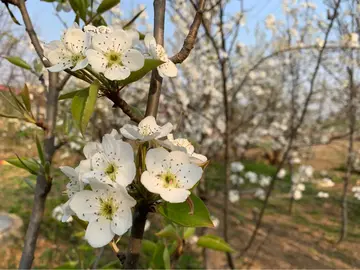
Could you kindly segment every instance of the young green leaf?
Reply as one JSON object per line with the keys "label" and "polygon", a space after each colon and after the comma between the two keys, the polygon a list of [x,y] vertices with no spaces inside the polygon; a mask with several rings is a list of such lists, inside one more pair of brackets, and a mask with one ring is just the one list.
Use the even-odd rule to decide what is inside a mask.
{"label": "young green leaf", "polygon": [[17,119],[22,119],[22,118],[17,116],[4,114],[5,113],[0,113],[0,117],[8,118]]}
{"label": "young green leaf", "polygon": [[11,63],[19,67],[29,70],[31,70],[31,66],[29,64],[19,57],[11,56],[6,57],[4,58],[6,59]]}
{"label": "young green leaf", "polygon": [[154,269],[164,269],[164,262],[163,255],[165,247],[163,243],[159,242],[158,242],[156,246],[156,248],[153,254],[151,261],[150,267]]}
{"label": "young green leaf", "polygon": [[74,121],[78,127],[82,134],[84,134],[89,121],[94,110],[97,98],[98,89],[100,85],[98,81],[94,81],[92,85],[90,86],[88,91],[80,91],[73,97],[71,109]]}
{"label": "young green leaf", "polygon": [[145,239],[142,242],[142,252],[147,255],[153,255],[156,248],[156,243],[153,242],[149,240]]}
{"label": "young green leaf", "polygon": [[170,224],[158,232],[157,231],[156,236],[161,237],[167,238],[175,240],[179,238],[173,225]]}
{"label": "young green leaf", "polygon": [[131,73],[129,77],[123,80],[119,81],[119,83],[122,87],[123,86],[127,85],[135,81],[137,81],[144,77],[146,74],[159,66],[164,63],[163,61],[155,59],[145,59],[145,61],[144,65],[140,70],[132,72]]}
{"label": "young green leaf", "polygon": [[11,18],[14,23],[18,25],[21,25],[19,21],[18,21],[9,7],[9,6],[8,2],[4,1],[1,1],[4,3],[7,10],[8,11]]}
{"label": "young green leaf", "polygon": [[69,99],[73,98],[78,92],[83,91],[87,92],[89,88],[84,88],[82,89],[73,91],[63,94],[59,96],[58,100],[62,100]]}
{"label": "young green leaf", "polygon": [[6,162],[10,163],[12,165],[26,170],[30,173],[36,175],[37,175],[40,169],[40,165],[32,159],[28,158],[21,158],[17,156],[17,158],[14,158],[6,159]]}
{"label": "young green leaf", "polygon": [[71,6],[71,7],[78,16],[84,21],[86,21],[87,10],[88,6],[88,1],[86,0],[70,0],[69,2]]}
{"label": "young green leaf", "polygon": [[31,112],[31,104],[29,91],[27,85],[25,84],[23,89],[20,94],[24,104],[28,112]]}
{"label": "young green leaf", "polygon": [[197,243],[198,246],[215,250],[226,252],[234,252],[235,250],[227,243],[220,237],[213,235],[205,235],[200,237]]}
{"label": "young green leaf", "polygon": [[170,203],[166,202],[158,206],[157,210],[166,218],[175,223],[185,227],[213,227],[213,224],[210,218],[209,212],[202,200],[195,195],[191,193],[190,197],[194,205],[194,212],[191,216],[189,212],[190,210],[189,206],[186,202],[182,203]]}
{"label": "young green leaf", "polygon": [[131,26],[136,20],[145,10],[145,8],[141,10],[134,16],[134,17],[123,26],[123,29],[127,29],[131,27]]}
{"label": "young green leaf", "polygon": [[164,250],[163,255],[164,265],[164,269],[171,269],[170,255],[169,251],[167,247],[165,247]]}
{"label": "young green leaf", "polygon": [[36,142],[38,154],[42,165],[45,166],[45,158],[43,148],[41,143],[37,135],[36,137]]}
{"label": "young green leaf", "polygon": [[109,10],[114,7],[120,3],[120,0],[103,0],[100,4],[97,9],[97,13],[100,14],[101,14]]}
{"label": "young green leaf", "polygon": [[184,232],[184,238],[185,240],[188,239],[193,235],[194,235],[196,229],[193,227],[188,227],[190,228],[186,228]]}

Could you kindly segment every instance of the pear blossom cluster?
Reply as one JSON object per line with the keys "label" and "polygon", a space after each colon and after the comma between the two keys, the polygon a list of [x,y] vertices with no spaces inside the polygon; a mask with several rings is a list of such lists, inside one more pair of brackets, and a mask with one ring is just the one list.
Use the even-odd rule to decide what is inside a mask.
{"label": "pear blossom cluster", "polygon": [[[114,130],[109,134],[104,135],[101,142],[90,142],[85,145],[83,151],[85,157],[76,168],[65,166],[59,168],[69,179],[66,189],[68,201],[55,211],[54,216],[58,219],[62,214],[61,221],[66,222],[71,221],[74,215],[88,223],[85,238],[92,247],[101,247],[107,244],[117,235],[121,236],[127,232],[132,225],[132,209],[137,203],[130,193],[131,186],[140,184],[157,197],[157,201],[164,201],[172,203],[178,203],[185,202],[190,195],[192,189],[202,177],[203,172],[202,165],[208,160],[205,156],[194,153],[194,148],[186,138],[174,139],[172,132],[173,126],[170,122],[160,127],[153,116],[148,116],[137,125],[126,124],[120,129],[120,133]],[[146,151],[144,170],[138,176],[135,161],[137,147],[151,147]]]}
{"label": "pear blossom cluster", "polygon": [[312,166],[308,165],[303,165],[299,166],[298,171],[292,175],[291,180],[292,184],[290,192],[291,197],[295,200],[299,200],[301,199],[306,188],[305,184],[304,183],[309,181],[312,179],[314,170]]}
{"label": "pear blossom cluster", "polygon": [[132,30],[124,30],[116,26],[102,26],[96,27],[92,25],[86,25],[82,30],[76,23],[73,26],[66,30],[62,36],[60,41],[54,41],[44,45],[44,55],[50,61],[51,67],[47,69],[52,72],[57,72],[69,69],[74,72],[86,68],[90,65],[93,71],[103,75],[108,79],[112,81],[123,80],[129,77],[131,73],[139,70],[144,67],[145,58],[151,58],[160,60],[164,62],[157,68],[161,77],[173,77],[177,76],[177,69],[174,63],[168,57],[164,49],[161,45],[156,43],[155,38],[149,34],[146,35],[144,44],[147,49],[142,51],[139,47],[140,39],[139,32]]}

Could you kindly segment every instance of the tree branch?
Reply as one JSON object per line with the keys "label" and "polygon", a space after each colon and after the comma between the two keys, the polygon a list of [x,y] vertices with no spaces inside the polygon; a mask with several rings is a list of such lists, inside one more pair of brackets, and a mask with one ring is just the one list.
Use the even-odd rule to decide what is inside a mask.
{"label": "tree branch", "polygon": [[[146,116],[152,116],[156,117],[158,109],[159,101],[161,92],[162,78],[158,73],[157,69],[152,71],[152,73],[147,103]],[[165,14],[166,0],[154,0],[154,36],[157,44],[164,45],[164,30]]]}
{"label": "tree branch", "polygon": [[189,55],[194,46],[199,28],[201,24],[204,6],[205,6],[205,1],[207,0],[200,0],[199,5],[196,9],[196,14],[193,21],[192,25],[190,27],[187,37],[185,38],[183,46],[179,52],[170,58],[170,60],[176,64],[178,63],[182,63]]}

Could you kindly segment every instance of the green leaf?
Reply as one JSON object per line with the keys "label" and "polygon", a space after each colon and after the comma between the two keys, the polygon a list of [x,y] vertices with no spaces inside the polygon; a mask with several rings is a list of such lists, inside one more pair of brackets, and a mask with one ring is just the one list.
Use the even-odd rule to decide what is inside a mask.
{"label": "green leaf", "polygon": [[31,70],[31,66],[29,64],[19,57],[11,56],[6,57],[4,58],[6,59],[11,63],[19,67],[29,70]]}
{"label": "green leaf", "polygon": [[220,237],[213,235],[205,235],[200,237],[197,243],[198,246],[215,250],[226,252],[234,252],[235,250],[227,243]]}
{"label": "green leaf", "polygon": [[0,113],[0,117],[8,118],[19,119],[23,119],[21,117],[12,115],[8,115],[3,113]]}
{"label": "green leaf", "polygon": [[193,235],[194,235],[196,229],[193,227],[188,227],[190,228],[186,228],[184,232],[184,238],[185,240],[188,239]]}
{"label": "green leaf", "polygon": [[173,225],[170,224],[158,232],[157,231],[156,236],[161,237],[173,239],[175,240],[179,238]]}
{"label": "green leaf", "polygon": [[189,213],[190,209],[187,202],[181,203],[174,203],[176,204],[166,202],[158,206],[158,211],[166,218],[175,223],[185,227],[213,227],[213,224],[210,218],[209,212],[202,200],[195,195],[191,193],[190,198],[193,202],[194,206],[194,212],[191,216]]}
{"label": "green leaf", "polygon": [[86,21],[86,17],[87,13],[88,4],[87,0],[70,0],[69,2],[71,6],[74,11],[84,22]]}
{"label": "green leaf", "polygon": [[83,135],[87,126],[95,107],[97,96],[98,90],[100,85],[98,81],[94,81],[92,85],[89,87],[89,91],[81,91],[76,94],[73,99],[71,109],[74,121]]}
{"label": "green leaf", "polygon": [[9,7],[9,4],[5,1],[1,1],[5,4],[7,11],[8,11],[11,18],[14,23],[18,25],[21,25],[19,21],[18,21]]}
{"label": "green leaf", "polygon": [[59,96],[58,100],[62,100],[69,99],[73,98],[78,92],[82,91],[87,92],[89,88],[84,88],[82,89],[73,91],[63,94]]}
{"label": "green leaf", "polygon": [[30,111],[31,113],[31,104],[29,91],[27,85],[25,84],[23,89],[20,94],[21,97],[25,106],[29,113]]}
{"label": "green leaf", "polygon": [[169,251],[167,247],[165,247],[163,252],[164,268],[167,269],[171,269],[170,255]]}
{"label": "green leaf", "polygon": [[156,246],[156,248],[153,254],[153,256],[151,260],[151,265],[150,263],[151,268],[156,269],[163,269],[164,267],[164,262],[163,255],[165,247],[163,243],[159,242],[158,242]]}
{"label": "green leaf", "polygon": [[156,243],[153,242],[149,240],[145,239],[142,242],[142,252],[147,255],[153,255],[156,248]]}
{"label": "green leaf", "polygon": [[129,77],[123,80],[119,81],[120,85],[123,86],[127,85],[135,81],[137,81],[144,77],[146,74],[159,66],[164,63],[163,61],[155,59],[145,59],[145,61],[144,65],[140,70],[132,72],[131,73]]}
{"label": "green leaf", "polygon": [[44,154],[43,147],[37,135],[36,138],[36,144],[39,157],[42,165],[44,166],[45,164],[45,158]]}
{"label": "green leaf", "polygon": [[120,3],[120,0],[103,0],[100,4],[97,9],[97,13],[100,14],[101,14],[109,10]]}
{"label": "green leaf", "polygon": [[26,170],[30,173],[36,175],[37,175],[40,169],[40,165],[34,160],[30,158],[21,158],[17,156],[17,158],[14,158],[6,159],[6,162],[10,163],[12,165]]}
{"label": "green leaf", "polygon": [[141,10],[132,18],[132,19],[123,26],[123,29],[127,29],[131,27],[131,26],[136,20],[145,10],[145,8]]}

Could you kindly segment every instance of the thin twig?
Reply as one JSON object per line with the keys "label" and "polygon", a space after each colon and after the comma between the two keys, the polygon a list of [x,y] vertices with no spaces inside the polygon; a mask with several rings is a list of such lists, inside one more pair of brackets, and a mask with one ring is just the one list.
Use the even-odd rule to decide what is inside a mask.
{"label": "thin twig", "polygon": [[187,37],[185,38],[183,46],[179,52],[170,58],[170,60],[176,64],[178,63],[182,63],[189,55],[194,46],[199,28],[201,24],[203,12],[206,0],[200,0],[198,7],[196,7],[196,14],[193,21],[192,25],[190,27]]}

